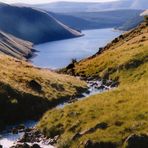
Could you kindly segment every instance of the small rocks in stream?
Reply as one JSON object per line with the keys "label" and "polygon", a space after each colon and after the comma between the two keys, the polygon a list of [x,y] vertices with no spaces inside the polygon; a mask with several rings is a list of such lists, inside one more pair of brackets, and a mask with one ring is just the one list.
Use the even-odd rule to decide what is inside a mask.
{"label": "small rocks in stream", "polygon": [[25,131],[25,126],[23,125],[19,125],[15,127],[10,131],[14,134],[17,134]]}
{"label": "small rocks in stream", "polygon": [[119,84],[119,82],[114,82],[109,86],[112,87],[117,87]]}
{"label": "small rocks in stream", "polygon": [[10,147],[12,148],[31,148],[31,146],[26,143],[22,144],[18,144],[15,146]]}
{"label": "small rocks in stream", "polygon": [[21,143],[32,143],[33,145],[32,146],[31,148],[40,148],[38,144],[33,144],[33,143],[41,143],[47,145],[51,145],[55,144],[57,140],[59,137],[60,136],[55,136],[53,139],[45,137],[41,132],[33,128],[32,129],[28,129],[27,131],[27,128],[23,136],[18,142]]}
{"label": "small rocks in stream", "polygon": [[34,144],[30,147],[33,148],[41,148],[38,144]]}
{"label": "small rocks in stream", "polygon": [[18,141],[22,143],[27,142],[34,143],[35,142],[39,142],[42,140],[40,139],[44,137],[43,136],[38,130],[32,129],[31,131],[27,132],[26,131],[23,137],[21,137],[23,138]]}

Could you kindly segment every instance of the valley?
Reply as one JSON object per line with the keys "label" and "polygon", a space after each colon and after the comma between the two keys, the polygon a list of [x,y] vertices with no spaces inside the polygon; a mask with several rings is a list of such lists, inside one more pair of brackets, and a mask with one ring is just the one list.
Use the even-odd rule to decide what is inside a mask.
{"label": "valley", "polygon": [[99,148],[148,148],[148,90],[148,21],[147,0],[120,0],[113,2],[62,2],[44,3],[38,4],[33,0],[27,4],[17,3],[20,0],[15,0],[13,4],[0,3],[0,104],[0,148]]}

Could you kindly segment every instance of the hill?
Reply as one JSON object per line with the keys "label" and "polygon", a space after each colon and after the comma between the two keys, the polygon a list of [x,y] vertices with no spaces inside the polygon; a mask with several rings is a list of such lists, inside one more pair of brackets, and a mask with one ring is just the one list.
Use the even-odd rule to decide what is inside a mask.
{"label": "hill", "polygon": [[[147,146],[148,137],[147,133],[148,129],[148,110],[147,106],[148,102],[148,90],[147,92],[148,84],[148,25],[146,21],[134,29],[116,38],[110,43],[103,48],[96,54],[75,64],[74,68],[72,69],[74,74],[86,78],[103,79],[104,84],[107,84],[108,80],[113,80],[119,83],[118,87],[110,91],[92,96],[83,100],[77,102],[73,104],[69,105],[62,109],[55,109],[47,112],[41,120],[37,127],[41,131],[48,136],[54,136],[52,132],[53,130],[60,136],[57,142],[57,147],[63,148],[66,147],[76,148],[77,147],[83,148],[100,147],[113,148],[124,147],[129,148],[142,147],[146,148]],[[68,71],[72,70],[71,69],[69,67]]]}
{"label": "hill", "polygon": [[[73,27],[71,28],[75,28],[79,30],[92,29],[109,28],[113,28],[122,26],[128,20],[132,20],[140,15],[143,11],[141,10],[133,10],[125,9],[123,10],[112,10],[108,11],[90,12],[72,12],[67,14],[67,13],[48,13],[50,14],[63,23],[67,25]],[[139,21],[139,18],[138,19]]]}
{"label": "hill", "polygon": [[3,53],[14,57],[20,59],[25,60],[31,57],[32,55],[33,57],[33,51],[34,51],[32,46],[32,42],[31,44],[30,42],[19,39],[9,34],[3,33],[5,32],[0,31],[0,53]]}
{"label": "hill", "polygon": [[137,16],[132,18],[128,20],[123,24],[119,27],[117,29],[126,31],[134,28],[139,24],[143,22],[144,20],[144,18],[142,16],[138,15]]}
{"label": "hill", "polygon": [[117,29],[126,31],[134,28],[139,24],[143,22],[144,21],[144,17],[142,16],[147,15],[148,15],[147,11],[148,12],[146,9],[144,12],[137,14],[135,15],[138,15],[128,20],[123,24],[119,27]]}
{"label": "hill", "polygon": [[70,97],[76,95],[81,91],[83,92],[85,90],[86,86],[85,82],[81,81],[77,78],[71,77],[66,75],[58,74],[47,69],[42,69],[34,67],[30,64],[26,62],[1,54],[0,55],[0,92],[0,129],[4,128],[8,124],[17,122],[23,120],[35,119],[39,117],[48,109],[54,107],[60,103],[66,100],[70,99]]}
{"label": "hill", "polygon": [[81,33],[73,29],[72,29],[58,21],[54,18],[48,14],[44,11],[39,10],[27,7],[15,6],[8,5],[4,4],[0,4],[0,30],[2,30],[2,31],[13,35],[24,40],[26,40],[34,43],[37,44],[45,42],[57,40],[64,39],[81,36]]}
{"label": "hill", "polygon": [[46,10],[47,11],[57,12],[61,13],[78,12],[91,12],[106,11],[110,10],[125,9],[143,9],[143,10],[148,8],[148,1],[146,0],[121,0],[119,1],[109,2],[101,3],[97,2],[97,3],[92,2],[86,3],[88,2],[63,2],[47,3],[46,4],[32,5],[35,7]]}

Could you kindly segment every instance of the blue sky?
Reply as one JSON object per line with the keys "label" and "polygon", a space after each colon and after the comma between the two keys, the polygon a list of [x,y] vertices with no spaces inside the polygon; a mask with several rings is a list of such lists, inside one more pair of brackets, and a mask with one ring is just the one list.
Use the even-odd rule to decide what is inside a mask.
{"label": "blue sky", "polygon": [[34,4],[41,3],[46,3],[60,1],[68,1],[72,2],[70,1],[83,2],[104,2],[113,1],[117,1],[115,0],[0,0],[0,2],[9,3],[23,3],[32,4],[36,3]]}

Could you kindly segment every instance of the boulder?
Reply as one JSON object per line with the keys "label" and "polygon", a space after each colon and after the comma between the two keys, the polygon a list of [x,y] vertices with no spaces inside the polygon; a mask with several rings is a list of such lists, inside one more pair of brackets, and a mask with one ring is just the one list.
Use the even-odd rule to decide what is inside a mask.
{"label": "boulder", "polygon": [[22,144],[18,144],[15,146],[10,147],[12,148],[31,148],[31,146],[30,146],[26,143]]}
{"label": "boulder", "polygon": [[36,81],[34,80],[30,80],[32,81],[28,82],[28,86],[30,87],[35,91],[41,92],[40,91],[42,90],[42,86]]}
{"label": "boulder", "polygon": [[71,140],[74,140],[81,137],[81,134],[80,133],[76,133],[76,134],[72,136]]}
{"label": "boulder", "polygon": [[13,128],[12,131],[13,134],[18,134],[18,129],[17,128]]}
{"label": "boulder", "polygon": [[129,136],[125,141],[124,146],[127,148],[148,148],[148,135],[147,134],[143,134],[137,135],[138,134],[133,134]]}
{"label": "boulder", "polygon": [[95,126],[95,129],[103,129],[103,130],[107,128],[108,126],[109,125],[105,122],[102,122],[98,124]]}
{"label": "boulder", "polygon": [[38,144],[34,144],[30,147],[33,148],[41,148]]}
{"label": "boulder", "polygon": [[25,130],[25,126],[23,125],[19,125],[17,126],[10,131],[14,134],[17,134],[21,132],[24,132]]}

